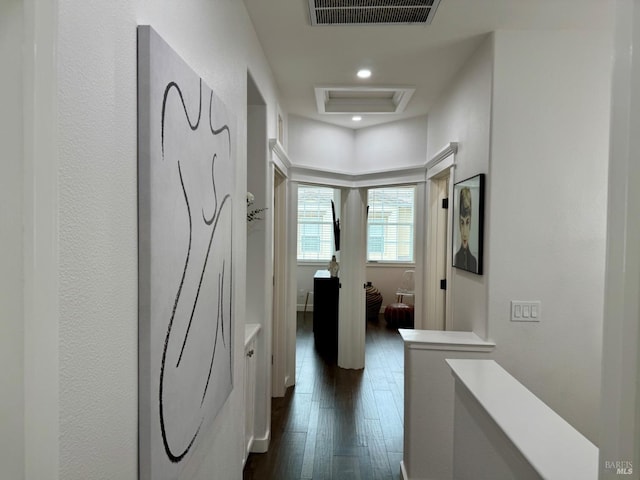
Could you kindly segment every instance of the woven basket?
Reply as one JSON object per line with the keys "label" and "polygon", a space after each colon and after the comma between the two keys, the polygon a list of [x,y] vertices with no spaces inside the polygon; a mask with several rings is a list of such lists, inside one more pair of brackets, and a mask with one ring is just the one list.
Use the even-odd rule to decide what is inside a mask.
{"label": "woven basket", "polygon": [[373,286],[371,282],[368,282],[366,288],[366,319],[369,321],[377,321],[379,317],[380,310],[383,300],[382,296],[378,289]]}

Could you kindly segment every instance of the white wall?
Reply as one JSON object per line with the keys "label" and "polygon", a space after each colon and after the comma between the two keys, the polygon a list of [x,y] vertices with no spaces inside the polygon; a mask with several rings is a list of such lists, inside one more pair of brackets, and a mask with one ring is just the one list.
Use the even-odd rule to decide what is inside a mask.
{"label": "white wall", "polygon": [[[247,224],[246,235],[247,254],[246,259],[246,299],[245,303],[247,323],[257,323],[263,326],[257,338],[257,349],[256,370],[257,382],[255,388],[256,396],[254,433],[256,441],[254,447],[269,439],[271,411],[271,391],[270,384],[271,376],[272,332],[271,311],[272,289],[270,279],[273,274],[272,264],[273,260],[272,244],[269,237],[271,231],[268,227],[269,216],[274,212],[270,211],[261,212],[260,219]],[[268,130],[266,105],[257,105],[248,106],[247,119],[247,190],[255,195],[255,203],[250,208],[261,208],[273,202],[266,200],[272,195],[272,186],[268,185],[270,178],[267,166],[267,140]]]}
{"label": "white wall", "polygon": [[[399,286],[401,286],[403,273],[407,270],[415,270],[416,266],[410,265],[399,266],[373,265],[369,264],[366,268],[366,280],[372,282],[373,286],[379,290],[383,297],[382,309],[389,304],[395,303],[397,299],[396,293]],[[414,304],[416,298],[408,296],[403,298],[403,303]]]}
{"label": "white wall", "polygon": [[328,171],[351,173],[350,169],[355,157],[355,130],[307,119],[299,116],[288,115],[288,155],[293,165],[303,167],[321,168]]}
{"label": "white wall", "polygon": [[316,168],[355,175],[402,168],[421,166],[426,163],[427,139],[427,116],[422,116],[356,130],[332,125],[292,115],[289,119],[289,156],[295,166]]}
{"label": "white wall", "polygon": [[[290,115],[289,126],[289,155],[294,166],[308,166],[343,172],[356,175],[408,167],[424,166],[426,162],[427,142],[427,117],[423,116],[376,126],[355,130],[331,125]],[[397,290],[404,270],[416,268],[412,266],[382,266],[368,265],[366,269],[367,280],[380,290],[383,296],[383,306],[395,302]],[[297,267],[297,305],[300,310],[304,305],[306,291],[313,291],[313,276],[316,270],[326,268],[325,262],[316,265],[302,264]],[[424,206],[419,204],[416,213],[417,217],[424,216]],[[422,248],[422,244],[417,243],[415,248]],[[334,160],[339,160],[337,164],[329,164]],[[309,300],[311,304],[314,298],[311,294]]]}
{"label": "white wall", "polygon": [[[597,438],[604,267],[604,240],[606,193],[610,70],[610,32],[499,32],[482,44],[432,110],[428,125],[428,158],[449,142],[459,142],[455,173],[456,182],[480,172],[488,173],[485,224],[485,275],[477,276],[454,269],[451,289],[454,329],[471,330],[496,342],[496,359],[511,373],[594,442]],[[510,323],[509,300],[542,300],[542,321],[537,324]]]}
{"label": "white wall", "polygon": [[23,87],[24,91],[23,124],[24,145],[23,222],[23,258],[24,380],[24,472],[27,479],[41,479],[58,478],[60,461],[59,450],[60,441],[59,398],[59,326],[60,320],[59,281],[59,181],[58,120],[57,29],[58,1],[24,0]]}
{"label": "white wall", "polygon": [[24,33],[23,26],[23,6],[21,0],[10,0],[0,3],[0,62],[3,66],[3,73],[0,77],[0,142],[2,146],[2,172],[0,179],[0,363],[3,367],[0,371],[0,382],[2,389],[0,396],[0,409],[2,413],[0,443],[0,464],[5,478],[24,478],[24,380],[23,269],[22,228],[23,200],[23,117],[22,112],[23,102],[22,49]]}
{"label": "white wall", "polygon": [[[48,124],[56,149],[49,154],[60,159],[56,188],[38,192],[57,211],[59,256],[45,253],[56,262],[59,310],[49,312],[51,324],[59,325],[58,336],[50,336],[47,343],[57,345],[60,360],[52,365],[58,376],[46,392],[56,397],[59,384],[59,411],[52,402],[43,415],[59,420],[59,445],[42,434],[39,450],[58,459],[59,470],[49,469],[45,478],[81,479],[92,478],[136,479],[137,475],[137,339],[136,24],[150,24],[193,67],[236,114],[237,162],[236,195],[243,200],[246,190],[246,77],[248,67],[268,102],[270,136],[275,136],[276,87],[242,2],[198,0],[184,5],[151,0],[92,2],[69,0],[60,3],[52,24],[42,25],[30,18],[36,29],[56,31],[55,41],[39,48],[55,50],[57,65],[56,91],[42,102],[58,103],[58,126]],[[234,225],[234,236],[237,240],[234,278],[236,323],[235,327],[234,390],[208,433],[213,448],[202,455],[202,467],[195,478],[241,478],[242,453],[242,386],[246,225],[243,208],[238,209]],[[2,443],[16,439],[3,427]],[[27,391],[26,406],[37,400],[35,393]],[[12,332],[12,340],[19,339],[20,331]],[[11,395],[18,394],[15,383]],[[37,223],[51,220],[35,218]],[[38,170],[47,166],[36,164]]]}
{"label": "white wall", "polygon": [[[428,146],[427,159],[431,159],[440,150],[451,142],[458,142],[458,150],[455,156],[456,165],[453,182],[460,181],[479,173],[489,173],[492,79],[493,57],[493,39],[489,36],[473,54],[458,74],[448,90],[444,92],[431,111],[428,123]],[[452,310],[453,330],[472,331],[484,338],[486,334],[487,312],[487,287],[490,268],[487,262],[487,245],[490,241],[489,232],[485,231],[485,274],[481,276],[453,268],[449,286]],[[491,189],[491,175],[488,175],[487,188]],[[485,211],[490,212],[490,204]]]}
{"label": "white wall", "polygon": [[[265,314],[264,309],[267,293],[264,288],[265,274],[265,258],[270,252],[266,252],[265,237],[266,222],[264,220],[267,212],[263,212],[260,216],[262,220],[257,220],[247,224],[247,289],[249,293],[246,304],[246,314],[249,323],[262,323]],[[251,105],[248,109],[247,127],[249,135],[247,149],[247,188],[255,197],[255,202],[250,209],[264,208],[266,204],[267,183],[267,142],[266,105]]]}
{"label": "white wall", "polygon": [[640,236],[640,192],[636,186],[640,180],[640,165],[638,158],[640,143],[636,127],[640,118],[640,72],[638,68],[640,47],[640,2],[636,0],[618,0],[616,4],[616,31],[612,91],[611,139],[610,146],[607,245],[603,346],[602,385],[602,396],[600,422],[600,480],[620,479],[614,462],[631,462],[636,475],[640,464],[640,382],[640,357],[638,353],[640,342],[640,244],[637,240]]}
{"label": "white wall", "polygon": [[[405,270],[414,269],[414,266],[366,265],[366,281],[372,282],[373,286],[379,290],[383,297],[382,311],[386,305],[396,302],[396,292],[401,283],[402,276]],[[313,276],[318,269],[326,269],[326,264],[305,264],[298,265],[297,270],[297,302],[298,310],[302,311],[304,307],[306,292],[310,292],[307,311],[310,312],[313,304]],[[414,303],[414,299],[406,296],[403,303]]]}
{"label": "white wall", "polygon": [[[495,40],[494,98],[487,237],[489,286],[488,297],[489,336],[497,344],[495,359],[508,371],[597,445],[600,384],[603,312],[603,299],[611,61],[611,32],[496,32]],[[538,323],[510,322],[510,300],[541,300],[541,317]]]}
{"label": "white wall", "polygon": [[355,135],[355,155],[352,165],[352,171],[358,174],[405,167],[423,166],[426,162],[427,140],[427,116],[420,116],[414,118],[356,130]]}
{"label": "white wall", "polygon": [[297,287],[296,302],[298,310],[302,311],[304,307],[307,292],[311,292],[308,299],[307,311],[310,311],[313,304],[313,276],[317,270],[326,270],[329,262],[324,263],[310,264],[308,263],[298,264],[296,269]]}

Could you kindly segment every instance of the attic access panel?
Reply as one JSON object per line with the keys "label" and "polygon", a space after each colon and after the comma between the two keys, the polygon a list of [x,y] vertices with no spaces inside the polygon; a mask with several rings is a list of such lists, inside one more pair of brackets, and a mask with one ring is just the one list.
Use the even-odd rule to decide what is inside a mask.
{"label": "attic access panel", "polygon": [[311,24],[315,26],[322,25],[389,25],[430,24],[441,0],[309,0],[309,4]]}

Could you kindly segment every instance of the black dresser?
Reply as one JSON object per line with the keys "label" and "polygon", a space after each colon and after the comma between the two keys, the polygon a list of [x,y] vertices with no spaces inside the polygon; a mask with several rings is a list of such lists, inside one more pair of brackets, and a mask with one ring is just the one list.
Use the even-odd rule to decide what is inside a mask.
{"label": "black dresser", "polygon": [[315,346],[318,351],[328,356],[333,357],[337,356],[338,340],[338,322],[339,300],[339,290],[340,286],[338,277],[331,277],[329,270],[317,270],[314,276],[313,327]]}

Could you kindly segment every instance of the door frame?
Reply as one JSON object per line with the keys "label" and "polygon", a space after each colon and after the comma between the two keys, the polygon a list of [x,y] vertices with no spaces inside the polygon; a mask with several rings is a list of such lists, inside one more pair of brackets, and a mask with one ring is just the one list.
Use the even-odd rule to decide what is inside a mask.
{"label": "door frame", "polygon": [[[438,184],[443,178],[448,178],[448,199],[453,198],[453,183],[455,164],[455,156],[458,146],[457,142],[450,142],[432,157],[426,166],[427,192],[426,198],[428,203],[427,213],[426,244],[426,266],[424,270],[426,295],[423,304],[426,321],[425,329],[442,329],[447,330],[452,327],[452,320],[451,297],[450,292],[453,287],[452,274],[452,252],[449,246],[452,230],[450,209],[446,213],[446,239],[444,252],[439,248],[436,235],[438,230],[438,219],[439,215],[432,212],[432,200],[437,196]],[[446,255],[445,278],[447,282],[444,299],[445,318],[443,327],[435,317],[436,311],[438,299],[441,295],[439,272],[433,269],[433,265],[442,264],[442,254]],[[442,223],[442,216],[439,222]]]}
{"label": "door frame", "polygon": [[438,283],[443,279],[446,283],[450,277],[447,267],[447,248],[449,236],[449,220],[448,207],[443,207],[442,202],[449,197],[450,173],[448,169],[430,180],[427,216],[430,220],[427,227],[428,235],[427,239],[428,249],[427,256],[428,260],[427,281],[428,286],[425,317],[426,321],[425,328],[429,330],[445,330],[447,308],[446,304],[447,296],[447,289],[438,288]]}
{"label": "door frame", "polygon": [[[289,193],[291,187],[288,175],[290,163],[282,145],[275,139],[269,139],[271,155],[269,169],[270,185],[273,200],[272,211],[273,278],[272,303],[272,348],[271,391],[272,397],[283,397],[287,387],[294,385],[295,381],[295,344],[291,347],[292,328],[295,342],[295,294],[290,293],[290,236]],[[292,309],[294,314],[293,320],[291,316]],[[292,301],[294,305],[291,309]]]}

